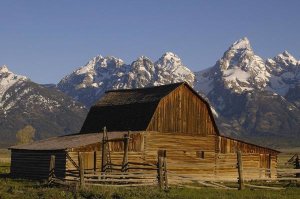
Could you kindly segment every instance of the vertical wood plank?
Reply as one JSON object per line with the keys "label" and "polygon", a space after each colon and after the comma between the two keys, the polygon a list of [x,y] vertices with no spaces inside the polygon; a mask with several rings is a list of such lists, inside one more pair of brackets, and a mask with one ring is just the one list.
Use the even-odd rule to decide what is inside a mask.
{"label": "vertical wood plank", "polygon": [[129,137],[129,132],[127,136],[127,134],[125,135],[124,136],[124,151],[122,165],[122,172],[123,172],[127,171],[128,163],[128,153]]}
{"label": "vertical wood plank", "polygon": [[83,154],[81,153],[80,152],[78,157],[79,167],[79,174],[80,182],[80,186],[84,186],[84,165]]}
{"label": "vertical wood plank", "polygon": [[237,189],[242,190],[244,189],[244,185],[243,170],[242,155],[241,151],[239,150],[237,150],[237,159],[238,175],[238,180],[239,188]]}
{"label": "vertical wood plank", "polygon": [[96,172],[97,168],[97,155],[96,151],[94,151],[93,156],[93,164],[94,172]]}
{"label": "vertical wood plank", "polygon": [[51,184],[55,175],[55,155],[51,155],[50,159],[49,172],[48,180],[48,184]]}

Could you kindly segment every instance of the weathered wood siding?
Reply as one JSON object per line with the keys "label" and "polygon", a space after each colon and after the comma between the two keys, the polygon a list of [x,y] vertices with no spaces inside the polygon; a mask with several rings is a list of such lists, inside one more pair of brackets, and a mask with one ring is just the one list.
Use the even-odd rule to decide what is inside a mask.
{"label": "weathered wood siding", "polygon": [[145,161],[150,162],[154,164],[157,162],[157,152],[159,149],[163,149],[167,150],[167,156],[168,170],[170,171],[170,175],[175,174],[191,175],[212,178],[214,177],[215,167],[215,136],[205,136],[205,137],[193,135],[184,135],[177,133],[168,133],[148,132],[145,136]]}
{"label": "weathered wood siding", "polygon": [[[67,158],[66,167],[68,170],[72,170],[76,169],[76,164],[78,167],[78,156],[79,152],[83,154],[84,163],[85,169],[94,169],[95,162],[94,155],[94,151],[96,154],[96,169],[101,169],[102,160],[101,155],[102,143],[99,142],[94,144],[78,148],[69,149],[68,152],[69,158]],[[128,147],[128,162],[143,162],[144,152],[144,133],[135,133],[130,135],[130,139]],[[111,156],[111,160],[113,164],[122,164],[124,148],[124,143],[120,141],[116,142],[109,142],[109,147]],[[115,166],[115,168],[121,168],[116,166]]]}
{"label": "weathered wood siding", "polygon": [[66,151],[54,151],[20,150],[12,150],[11,155],[11,175],[16,178],[40,179],[47,179],[49,174],[50,159],[51,155],[55,155],[55,175],[58,177],[65,177],[66,159]]}
{"label": "weathered wood siding", "polygon": [[210,114],[208,105],[204,102],[194,93],[185,85],[182,85],[176,89],[169,94],[160,101],[153,116],[147,129],[149,131],[158,131],[164,133],[169,132],[189,134],[196,134],[204,136],[216,134],[217,129],[215,127],[213,123],[213,119]]}
{"label": "weathered wood siding", "polygon": [[241,150],[242,153],[248,153],[267,154],[271,154],[275,155],[278,153],[273,150],[263,147],[248,143],[231,138],[226,137],[222,136],[217,136],[218,140],[217,139],[218,144],[217,145],[216,152],[225,153],[235,153],[237,149]]}

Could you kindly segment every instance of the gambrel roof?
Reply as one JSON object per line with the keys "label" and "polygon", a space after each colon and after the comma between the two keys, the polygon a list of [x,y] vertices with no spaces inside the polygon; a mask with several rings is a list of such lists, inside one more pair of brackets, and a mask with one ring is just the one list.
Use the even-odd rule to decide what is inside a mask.
{"label": "gambrel roof", "polygon": [[104,96],[93,106],[92,106],[82,127],[80,133],[92,133],[101,132],[105,125],[109,131],[125,131],[129,130],[134,131],[146,130],[160,101],[169,94],[179,87],[184,85],[194,93],[199,99],[205,103],[218,135],[218,131],[208,102],[204,99],[185,82],[180,82],[166,85],[144,88],[114,90],[106,91]]}

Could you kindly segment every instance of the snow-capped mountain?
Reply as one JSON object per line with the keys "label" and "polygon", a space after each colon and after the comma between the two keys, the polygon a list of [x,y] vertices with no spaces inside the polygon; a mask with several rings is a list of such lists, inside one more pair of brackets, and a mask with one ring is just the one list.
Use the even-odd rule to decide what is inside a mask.
{"label": "snow-capped mountain", "polygon": [[214,66],[198,72],[193,72],[186,67],[178,56],[170,52],[165,53],[158,61],[153,62],[148,58],[144,56],[140,57],[129,65],[124,63],[121,59],[113,57],[106,57],[98,56],[94,58],[86,64],[61,80],[57,87],[64,92],[83,103],[88,107],[97,101],[103,95],[106,90],[145,87],[184,81],[188,82],[198,93],[206,98],[211,104],[220,129],[222,133],[240,138],[264,137],[273,136],[274,138],[283,137],[300,137],[300,105],[299,62],[293,56],[286,52],[278,55],[272,59],[264,61],[260,56],[256,55],[247,38],[242,38],[232,44]]}
{"label": "snow-capped mountain", "polygon": [[300,84],[300,61],[296,60],[291,54],[286,51],[282,52],[284,53],[279,54],[272,59],[267,59],[266,64],[268,70],[271,75],[270,79],[269,80],[269,84],[270,90],[284,96],[288,93],[290,89],[294,89],[296,86]]}
{"label": "snow-capped mountain", "polygon": [[262,58],[255,54],[247,38],[243,38],[233,43],[220,59],[216,63],[214,66],[195,73],[196,76],[194,84],[195,89],[204,93],[215,108],[222,120],[218,120],[219,126],[224,134],[230,134],[238,137],[242,136],[267,136],[271,135],[282,136],[300,136],[300,96],[297,91],[300,91],[299,80],[299,62],[291,55],[287,52],[278,55],[272,59],[269,59],[265,62]]}
{"label": "snow-capped mountain", "polygon": [[153,62],[148,58],[143,55],[129,65],[124,63],[121,59],[112,56],[108,57],[97,56],[91,60],[85,65],[81,67],[62,79],[59,83],[57,87],[61,90],[89,107],[103,95],[106,90],[126,88],[135,88],[152,86],[185,81],[192,85],[194,81],[194,74],[185,66],[183,64],[178,56],[171,52],[166,52],[158,61]]}
{"label": "snow-capped mountain", "polygon": [[[5,138],[6,142],[14,142],[15,132],[29,123],[37,129],[37,139],[55,135],[77,132],[86,115],[86,110],[78,101],[89,107],[102,97],[106,90],[146,87],[185,81],[192,85],[197,92],[210,102],[220,130],[223,134],[251,140],[274,143],[277,139],[286,140],[290,143],[300,137],[300,61],[296,59],[289,53],[285,51],[271,59],[264,60],[254,52],[247,38],[242,38],[232,44],[214,66],[195,73],[182,63],[181,59],[176,54],[169,52],[165,53],[155,62],[144,56],[138,58],[129,65],[119,58],[111,56],[103,57],[99,55],[93,58],[86,64],[65,77],[56,85],[39,85],[31,81],[26,77],[12,73],[6,66],[0,67],[0,138]],[[64,94],[70,95],[72,99]]]}
{"label": "snow-capped mountain", "polygon": [[29,125],[33,126],[36,130],[36,135],[35,139],[39,139],[51,136],[72,133],[77,133],[87,112],[84,106],[75,101],[63,93],[55,89],[46,88],[31,81],[26,77],[12,73],[5,65],[0,68],[0,144],[3,145],[15,144],[16,132],[24,127],[24,126]]}
{"label": "snow-capped mountain", "polygon": [[196,77],[197,81],[195,84],[195,88],[202,91],[207,94],[212,90],[214,86],[214,82],[218,81],[219,83],[223,83],[223,86],[229,89],[233,92],[237,93],[241,93],[245,91],[257,90],[263,90],[266,86],[270,76],[269,72],[268,72],[263,59],[254,53],[247,38],[244,38],[237,41],[231,45],[229,49],[225,52],[222,58],[212,67],[202,71],[196,73]]}

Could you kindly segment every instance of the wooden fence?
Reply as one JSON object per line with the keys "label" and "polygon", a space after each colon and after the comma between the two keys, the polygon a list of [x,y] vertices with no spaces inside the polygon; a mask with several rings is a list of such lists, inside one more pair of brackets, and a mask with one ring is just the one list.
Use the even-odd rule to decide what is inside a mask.
{"label": "wooden fence", "polygon": [[[158,185],[162,189],[168,189],[168,181],[166,163],[166,150],[158,150],[158,159],[156,165],[147,163],[135,162],[126,162],[125,167],[124,166],[124,162],[120,165],[111,163],[107,163],[100,168],[92,169],[84,169],[84,160],[82,154],[79,154],[78,159],[79,165],[78,169],[70,170],[66,170],[66,174],[64,179],[56,178],[55,173],[55,156],[51,156],[49,171],[48,184],[54,183],[65,184],[76,183],[81,186],[88,185],[103,186],[107,185],[120,186],[139,186]],[[103,172],[103,167],[110,168]]]}

